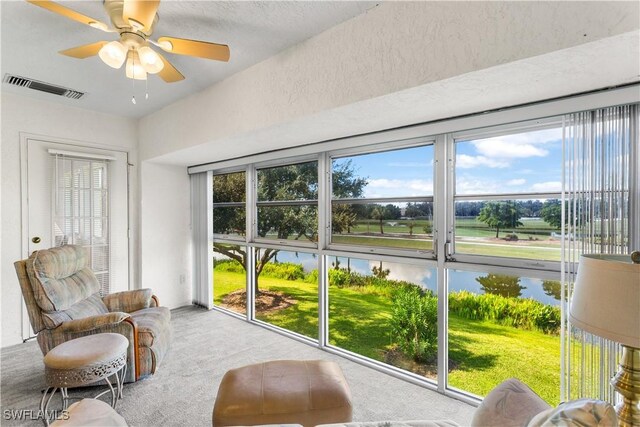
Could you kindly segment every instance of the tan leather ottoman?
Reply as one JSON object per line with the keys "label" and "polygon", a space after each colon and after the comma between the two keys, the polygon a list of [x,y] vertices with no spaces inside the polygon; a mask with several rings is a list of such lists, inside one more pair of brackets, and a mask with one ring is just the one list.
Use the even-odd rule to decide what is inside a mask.
{"label": "tan leather ottoman", "polygon": [[280,360],[251,365],[231,370],[225,374],[220,385],[213,410],[213,426],[242,426],[269,424],[300,424],[306,427],[321,424],[350,422],[352,417],[351,393],[340,367],[334,362],[319,360],[298,361],[292,360]]}

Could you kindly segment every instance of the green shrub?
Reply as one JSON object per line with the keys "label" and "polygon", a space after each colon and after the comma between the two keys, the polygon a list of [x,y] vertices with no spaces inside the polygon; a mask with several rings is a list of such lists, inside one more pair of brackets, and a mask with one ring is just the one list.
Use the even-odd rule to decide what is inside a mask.
{"label": "green shrub", "polygon": [[218,271],[223,271],[239,273],[244,273],[244,268],[242,264],[235,260],[231,259],[226,259],[218,260],[214,259],[214,269]]}
{"label": "green shrub", "polygon": [[391,328],[394,341],[402,351],[408,356],[419,362],[430,362],[437,352],[437,298],[430,293],[423,293],[418,286],[400,288],[395,294],[392,311],[391,321]]}
{"label": "green shrub", "polygon": [[485,294],[479,295],[466,291],[450,292],[448,300],[450,312],[471,320],[489,320],[500,324],[528,330],[538,330],[550,334],[559,334],[560,322],[560,309],[529,298],[506,297],[493,294]]}
{"label": "green shrub", "polygon": [[264,267],[261,274],[267,277],[278,278],[288,280],[297,280],[305,278],[305,273],[303,268],[301,265],[293,263],[267,263]]}

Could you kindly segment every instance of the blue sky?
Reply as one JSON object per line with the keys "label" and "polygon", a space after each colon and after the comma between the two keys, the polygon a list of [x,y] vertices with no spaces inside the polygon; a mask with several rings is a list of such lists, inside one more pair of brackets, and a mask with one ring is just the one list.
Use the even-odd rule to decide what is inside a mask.
{"label": "blue sky", "polygon": [[[456,194],[475,194],[559,191],[561,184],[562,132],[561,128],[556,128],[482,139],[456,142]],[[433,195],[433,146],[426,146],[350,157],[358,175],[368,178],[369,183],[365,189],[364,197],[392,197]],[[337,164],[347,159],[336,159]]]}

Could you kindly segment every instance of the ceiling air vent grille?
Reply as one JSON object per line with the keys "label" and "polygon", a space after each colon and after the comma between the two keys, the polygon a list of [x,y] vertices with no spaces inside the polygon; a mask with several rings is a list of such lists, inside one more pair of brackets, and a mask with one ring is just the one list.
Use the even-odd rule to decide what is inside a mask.
{"label": "ceiling air vent grille", "polygon": [[9,84],[14,86],[23,87],[73,99],[80,99],[85,93],[67,88],[19,76],[4,74],[3,83]]}

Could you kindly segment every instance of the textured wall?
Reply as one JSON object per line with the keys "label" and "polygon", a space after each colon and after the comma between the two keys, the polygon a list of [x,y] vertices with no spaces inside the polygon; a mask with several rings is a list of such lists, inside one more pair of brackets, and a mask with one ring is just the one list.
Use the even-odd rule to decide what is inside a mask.
{"label": "textured wall", "polygon": [[[1,111],[2,117],[1,136],[1,208],[2,212],[0,270],[0,296],[1,347],[21,342],[21,293],[13,265],[16,260],[22,259],[20,171],[20,132],[71,140],[129,149],[135,164],[137,156],[137,129],[135,120],[123,118],[31,99],[11,94],[1,93]],[[134,204],[131,211],[135,236],[137,209]],[[137,179],[133,176],[132,188],[133,196],[137,198]],[[134,250],[132,261],[135,267],[137,260]]]}
{"label": "textured wall", "polygon": [[[180,101],[142,119],[140,123],[141,158],[148,159],[189,147],[231,136],[238,137],[257,129],[264,129],[324,111],[481,70],[579,45],[638,29],[638,2],[388,2],[381,5],[227,79],[203,92]],[[251,147],[258,152],[270,147]],[[220,148],[233,155],[227,146]],[[211,147],[212,156],[216,156],[215,147]]]}
{"label": "textured wall", "polygon": [[144,287],[151,287],[159,298],[161,305],[171,308],[192,304],[191,270],[190,195],[189,178],[185,168],[181,167],[143,162],[141,166],[141,260],[140,264],[141,282]]}

